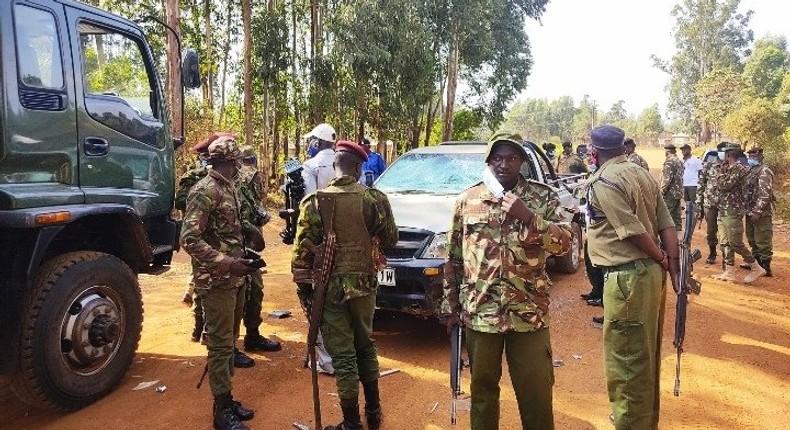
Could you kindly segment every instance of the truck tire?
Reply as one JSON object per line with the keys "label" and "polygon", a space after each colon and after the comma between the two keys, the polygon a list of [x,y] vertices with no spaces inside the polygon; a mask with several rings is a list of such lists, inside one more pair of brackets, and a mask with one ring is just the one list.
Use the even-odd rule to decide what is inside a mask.
{"label": "truck tire", "polygon": [[11,381],[14,392],[24,402],[34,407],[62,410],[72,410],[88,405],[110,392],[120,381],[131,364],[140,338],[143,314],[141,293],[136,276],[120,258],[100,252],[80,251],[57,256],[43,264],[26,298],[25,307],[22,311],[19,366]]}
{"label": "truck tire", "polygon": [[571,245],[571,250],[566,255],[555,258],[555,267],[560,273],[571,274],[576,273],[582,262],[582,249],[583,243],[582,232],[579,224],[572,222],[571,225],[572,238]]}

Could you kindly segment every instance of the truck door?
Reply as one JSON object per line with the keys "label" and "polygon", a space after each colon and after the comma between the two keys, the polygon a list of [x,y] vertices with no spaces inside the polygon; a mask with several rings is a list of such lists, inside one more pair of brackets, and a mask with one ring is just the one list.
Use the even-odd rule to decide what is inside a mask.
{"label": "truck door", "polygon": [[68,32],[62,8],[53,8],[51,2],[44,5],[33,2],[4,2],[0,7],[1,28],[14,29],[0,36],[1,76],[0,105],[0,128],[4,128],[4,137],[0,143],[0,178],[2,210],[38,206],[82,203],[84,197],[78,186],[78,162],[75,111],[75,96],[70,71]]}
{"label": "truck door", "polygon": [[131,205],[142,218],[170,213],[174,186],[172,146],[159,84],[154,71],[151,53],[139,29],[88,9],[74,6],[67,8],[77,100],[77,123],[79,147],[79,183],[86,196],[86,203],[121,203]]}

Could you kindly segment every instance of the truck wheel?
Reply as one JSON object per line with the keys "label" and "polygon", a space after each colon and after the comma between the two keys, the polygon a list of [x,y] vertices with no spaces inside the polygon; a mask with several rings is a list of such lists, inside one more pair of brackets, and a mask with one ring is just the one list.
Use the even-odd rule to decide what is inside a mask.
{"label": "truck wheel", "polygon": [[91,403],[105,395],[121,380],[132,361],[140,338],[143,314],[141,294],[136,276],[124,262],[115,256],[98,252],[82,251],[69,253],[55,257],[44,264],[27,295],[21,326],[19,367],[12,377],[12,387],[19,398],[32,406],[65,410],[77,409]]}
{"label": "truck wheel", "polygon": [[581,263],[582,257],[582,233],[579,224],[573,222],[571,225],[572,238],[571,249],[566,255],[555,258],[556,269],[561,273],[570,274],[576,273]]}

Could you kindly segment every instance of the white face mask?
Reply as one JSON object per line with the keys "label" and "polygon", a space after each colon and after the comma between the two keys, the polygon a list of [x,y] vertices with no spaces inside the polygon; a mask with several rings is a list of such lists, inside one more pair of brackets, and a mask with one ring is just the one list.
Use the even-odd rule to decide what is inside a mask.
{"label": "white face mask", "polygon": [[725,159],[725,152],[723,151],[719,151],[718,154],[719,159],[722,161]]}
{"label": "white face mask", "polygon": [[504,188],[493,174],[488,166],[485,166],[483,173],[483,183],[493,195],[499,198],[504,198]]}

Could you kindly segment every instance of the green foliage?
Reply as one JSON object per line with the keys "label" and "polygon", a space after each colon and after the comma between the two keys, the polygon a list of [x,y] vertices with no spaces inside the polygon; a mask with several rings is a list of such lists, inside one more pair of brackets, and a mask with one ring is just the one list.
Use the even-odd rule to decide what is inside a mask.
{"label": "green foliage", "polygon": [[655,104],[650,107],[643,110],[638,116],[636,120],[636,129],[633,134],[639,141],[654,142],[665,129],[664,123],[659,110],[658,104]]}
{"label": "green foliage", "polygon": [[786,141],[783,137],[786,127],[786,123],[773,104],[768,100],[759,98],[747,98],[724,119],[723,128],[727,135],[737,139],[746,146],[755,145],[760,145],[769,153],[783,153],[786,146]]}
{"label": "green foliage", "polygon": [[715,69],[697,82],[696,89],[696,117],[701,121],[706,121],[712,124],[715,130],[719,129],[727,114],[735,108],[739,102],[742,92],[745,88],[745,84],[741,75],[732,69]]}
{"label": "green foliage", "polygon": [[475,140],[479,138],[477,131],[483,124],[483,118],[481,113],[466,109],[462,109],[455,112],[453,125],[454,135],[454,139],[459,140]]}
{"label": "green foliage", "polygon": [[783,37],[773,37],[769,36],[756,41],[754,51],[745,64],[743,72],[744,79],[753,95],[760,98],[773,99],[781,90],[783,77],[790,68],[790,57],[787,51],[787,40]]}

